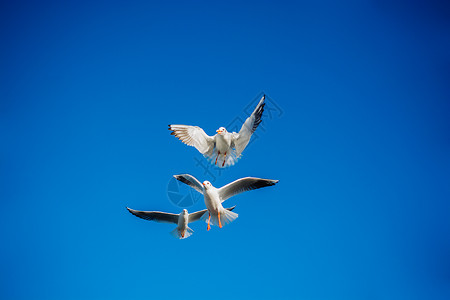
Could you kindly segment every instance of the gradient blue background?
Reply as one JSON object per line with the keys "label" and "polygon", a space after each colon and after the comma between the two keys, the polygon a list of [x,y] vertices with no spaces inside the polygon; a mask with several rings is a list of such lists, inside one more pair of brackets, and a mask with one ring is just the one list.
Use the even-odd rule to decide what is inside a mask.
{"label": "gradient blue background", "polygon": [[[450,86],[450,13],[448,5],[433,1],[421,5],[419,1],[356,1],[250,2],[230,1],[212,4],[208,1],[152,2],[73,1],[67,3],[4,1],[0,4],[0,235],[0,299],[206,299],[450,299]],[[168,235],[174,226],[143,221],[126,212],[125,206],[145,210],[181,211],[167,199],[167,185],[172,175],[188,172],[202,180],[209,179],[194,162],[201,154],[170,136],[166,126],[171,123],[200,125],[210,134],[243,113],[244,108],[263,91],[284,111],[278,119],[265,117],[259,138],[244,152],[244,158],[215,181],[218,187],[245,175],[281,179],[277,186],[244,194],[227,201],[241,215],[235,222],[221,230],[214,228],[208,233],[204,223],[191,224],[196,233],[187,240],[177,240]],[[202,200],[189,210],[204,209]]]}

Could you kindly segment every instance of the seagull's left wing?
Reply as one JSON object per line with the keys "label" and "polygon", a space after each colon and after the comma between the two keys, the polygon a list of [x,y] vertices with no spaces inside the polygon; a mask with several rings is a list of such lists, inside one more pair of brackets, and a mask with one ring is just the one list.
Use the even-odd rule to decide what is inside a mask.
{"label": "seagull's left wing", "polygon": [[265,102],[264,104],[265,94],[259,102],[252,114],[246,120],[238,133],[232,132],[232,145],[235,148],[237,157],[239,157],[248,144],[252,135],[262,121],[261,118],[264,110]]}
{"label": "seagull's left wing", "polygon": [[219,196],[222,202],[233,196],[243,192],[261,188],[274,185],[280,180],[275,180],[265,179],[250,177],[241,178],[218,189]]}
{"label": "seagull's left wing", "polygon": [[169,130],[172,130],[171,135],[175,136],[187,145],[195,147],[198,151],[204,155],[209,156],[212,152],[214,148],[214,137],[209,136],[205,133],[203,129],[197,126],[181,125],[169,125]]}
{"label": "seagull's left wing", "polygon": [[140,218],[153,221],[167,223],[173,223],[177,224],[179,215],[174,214],[155,211],[140,211],[132,209],[131,209],[127,207],[127,210],[134,215]]}
{"label": "seagull's left wing", "polygon": [[175,178],[180,181],[190,186],[196,190],[200,193],[203,194],[203,187],[201,183],[193,176],[188,174],[183,174],[179,175],[174,175]]}

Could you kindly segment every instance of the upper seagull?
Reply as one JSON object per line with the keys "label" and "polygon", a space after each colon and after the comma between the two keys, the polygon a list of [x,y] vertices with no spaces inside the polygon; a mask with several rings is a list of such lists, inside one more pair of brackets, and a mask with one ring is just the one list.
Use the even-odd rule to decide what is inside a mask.
{"label": "upper seagull", "polygon": [[222,168],[234,165],[241,155],[243,151],[249,143],[251,136],[261,122],[261,118],[264,110],[265,102],[264,104],[265,94],[261,99],[253,112],[246,120],[238,133],[234,132],[230,133],[224,127],[220,127],[216,132],[218,133],[213,136],[208,136],[203,129],[197,126],[181,125],[169,125],[169,130],[172,130],[171,135],[174,135],[184,143],[195,148],[214,164]]}
{"label": "upper seagull", "polygon": [[[182,239],[189,237],[194,232],[188,225],[188,224],[199,220],[204,214],[207,210],[203,210],[192,213],[189,213],[185,208],[179,215],[175,214],[156,211],[142,211],[131,209],[127,207],[127,210],[134,215],[138,217],[146,220],[150,220],[158,222],[172,223],[177,224],[177,227],[170,233],[175,237]],[[226,209],[231,212],[235,207],[235,206]]]}

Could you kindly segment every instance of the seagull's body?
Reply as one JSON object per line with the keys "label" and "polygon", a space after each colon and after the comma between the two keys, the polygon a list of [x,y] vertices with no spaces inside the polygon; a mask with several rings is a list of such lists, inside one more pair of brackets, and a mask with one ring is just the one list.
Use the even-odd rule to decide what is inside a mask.
{"label": "seagull's body", "polygon": [[274,180],[249,177],[239,179],[220,188],[215,188],[208,180],[201,183],[194,177],[188,174],[182,174],[173,176],[178,180],[190,186],[199,192],[204,195],[204,199],[207,210],[200,219],[207,221],[207,229],[210,230],[210,224],[221,227],[235,220],[239,215],[223,208],[222,203],[229,198],[242,192],[274,185],[278,182],[278,180]]}
{"label": "seagull's body", "polygon": [[[215,137],[215,146],[218,152],[222,153],[226,153],[232,145],[232,134],[231,134],[227,132],[223,134],[216,134]],[[227,131],[225,130],[227,129],[223,128],[224,131]]]}
{"label": "seagull's body", "polygon": [[[127,210],[134,215],[138,217],[146,220],[150,220],[158,222],[173,223],[177,224],[177,227],[170,233],[174,236],[180,239],[186,238],[193,234],[194,231],[188,227],[188,224],[199,220],[204,214],[207,210],[203,210],[189,214],[185,208],[180,214],[176,214],[154,211],[140,211],[131,209],[127,207]],[[232,211],[236,206],[227,209]]]}
{"label": "seagull's body", "polygon": [[[189,221],[189,214],[187,210],[185,209],[179,214],[178,219],[177,226],[176,230],[178,234],[175,236],[183,238],[190,236],[193,232],[194,231],[188,227]],[[188,234],[188,235],[186,234],[187,232]]]}
{"label": "seagull's body", "polygon": [[[204,199],[208,212],[208,216],[209,222],[211,217],[213,215],[213,220],[212,224],[220,224],[220,227],[222,227],[222,223],[221,221],[220,214],[226,216],[226,214],[221,203],[220,197],[217,189],[210,184],[207,189],[207,185],[203,182],[204,188]],[[231,222],[237,218],[239,214],[233,213],[235,215],[230,215],[224,224]],[[210,228],[208,221],[208,231]],[[206,219],[206,215],[205,217],[204,219]],[[217,221],[216,218],[214,218],[217,217]]]}
{"label": "seagull's body", "polygon": [[203,129],[197,126],[181,125],[169,125],[169,130],[172,130],[171,134],[174,135],[187,145],[194,147],[214,164],[221,168],[230,166],[235,164],[248,144],[253,133],[261,122],[261,118],[264,110],[265,102],[264,104],[265,94],[261,99],[253,112],[246,120],[238,133],[234,132],[228,132],[225,127],[221,127],[217,130],[217,134],[213,136],[208,136]]}

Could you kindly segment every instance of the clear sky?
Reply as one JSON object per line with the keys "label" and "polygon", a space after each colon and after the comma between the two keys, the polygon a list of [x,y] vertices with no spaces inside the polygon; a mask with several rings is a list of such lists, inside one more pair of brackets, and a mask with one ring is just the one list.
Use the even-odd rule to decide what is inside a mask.
{"label": "clear sky", "polygon": [[[212,5],[210,1],[85,1],[3,1],[0,5],[0,299],[15,299],[218,299],[450,299],[450,86],[450,9],[439,1],[385,1],[246,1],[223,1]],[[241,177],[252,176],[281,180],[277,186],[241,194],[225,202],[235,206],[240,218],[224,228],[206,231],[206,223],[193,223],[194,235],[186,240],[176,240],[169,233],[174,226],[141,220],[128,213],[124,207],[178,213],[182,209],[168,199],[168,186],[173,174],[188,173],[219,186]],[[211,136],[217,128],[246,117],[246,108],[264,92],[270,97],[257,136],[237,165],[219,174],[213,168],[209,175],[198,162],[203,156],[168,134],[168,123],[199,125]],[[187,209],[193,211],[205,208],[202,199]]]}

